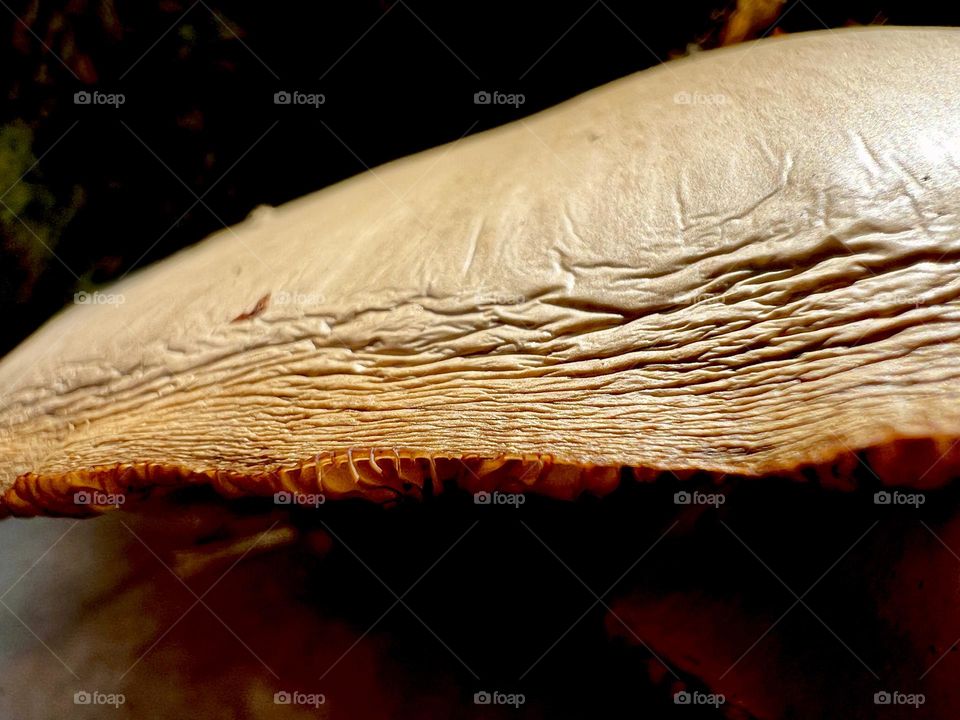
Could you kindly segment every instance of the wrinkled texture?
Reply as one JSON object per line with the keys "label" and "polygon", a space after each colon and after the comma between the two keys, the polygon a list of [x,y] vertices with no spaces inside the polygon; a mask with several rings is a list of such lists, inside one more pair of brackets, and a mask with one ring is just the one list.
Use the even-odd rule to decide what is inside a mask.
{"label": "wrinkled texture", "polygon": [[[826,463],[868,447],[897,466],[904,458],[888,451],[898,437],[928,441],[934,461],[959,436],[960,236],[960,36],[953,30],[860,29],[798,35],[700,54],[617,81],[534,117],[393,163],[277,209],[261,209],[245,222],[113,286],[123,303],[75,306],[54,319],[0,363],[0,482],[6,510],[29,515],[79,487],[128,487],[154,483],[211,482],[227,493],[268,492],[287,486],[382,498],[422,488],[437,477],[437,460],[469,458],[484,471],[512,462],[511,482],[564,495],[610,489],[620,466],[759,475]],[[945,478],[960,465],[956,451],[936,471]]]}

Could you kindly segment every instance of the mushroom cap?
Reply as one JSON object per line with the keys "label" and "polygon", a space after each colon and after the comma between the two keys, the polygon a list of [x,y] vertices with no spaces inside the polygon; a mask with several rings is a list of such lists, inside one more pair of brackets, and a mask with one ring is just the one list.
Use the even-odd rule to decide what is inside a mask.
{"label": "mushroom cap", "polygon": [[960,34],[955,30],[884,28],[805,33],[690,56],[623,78],[535,116],[385,165],[276,209],[258,209],[249,219],[132,276],[60,313],[0,363],[0,489],[4,513],[77,513],[76,489],[121,490],[184,483],[211,483],[226,494],[296,491],[388,499],[457,478],[474,489],[530,489],[562,497],[614,487],[624,466],[643,478],[668,470],[756,476],[818,467],[824,480],[842,482],[864,458],[884,481],[940,482],[960,466],[952,441],[960,435],[960,312]]}

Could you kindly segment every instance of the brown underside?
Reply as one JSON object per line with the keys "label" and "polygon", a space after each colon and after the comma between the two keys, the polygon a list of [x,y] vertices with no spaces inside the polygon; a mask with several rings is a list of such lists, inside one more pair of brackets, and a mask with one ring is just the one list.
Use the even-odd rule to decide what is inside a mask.
{"label": "brown underside", "polygon": [[54,514],[81,517],[107,512],[115,507],[75,503],[74,493],[93,490],[106,494],[138,494],[152,489],[205,484],[227,497],[268,496],[278,492],[321,495],[324,501],[356,497],[381,503],[439,493],[448,481],[469,492],[532,493],[569,501],[584,493],[603,496],[617,488],[625,468],[640,483],[672,478],[683,481],[695,475],[714,483],[736,478],[784,477],[801,481],[813,481],[828,489],[853,490],[861,484],[909,487],[920,490],[939,488],[960,475],[960,437],[932,438],[897,438],[868,448],[835,450],[826,460],[752,474],[723,473],[695,468],[660,468],[613,465],[588,465],[549,455],[502,455],[496,458],[472,456],[452,457],[409,449],[354,448],[321,453],[292,468],[265,469],[256,475],[223,469],[195,469],[163,463],[120,463],[53,475],[23,474],[0,498],[0,515],[28,516]]}

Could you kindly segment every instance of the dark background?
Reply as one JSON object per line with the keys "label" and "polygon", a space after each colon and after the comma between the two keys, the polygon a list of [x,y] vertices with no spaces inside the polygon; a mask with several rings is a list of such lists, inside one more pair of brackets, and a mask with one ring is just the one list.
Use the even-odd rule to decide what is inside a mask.
{"label": "dark background", "polygon": [[[92,0],[2,3],[0,86],[5,97],[0,126],[0,355],[6,353],[81,290],[97,287],[242,219],[257,205],[281,203],[393,159],[525,116],[601,84],[687,51],[688,46],[715,47],[735,3],[706,0],[657,4],[614,0],[559,3],[546,1],[469,3],[369,0],[306,3],[282,0],[266,3]],[[932,2],[788,2],[774,23],[759,23],[752,36],[857,24],[960,24],[960,11]],[[327,102],[318,109],[274,105],[274,92],[294,89],[325,94]],[[527,102],[518,108],[474,105],[473,94],[483,89],[524,93]],[[74,92],[84,89],[123,93],[127,102],[120,108],[75,105]]]}

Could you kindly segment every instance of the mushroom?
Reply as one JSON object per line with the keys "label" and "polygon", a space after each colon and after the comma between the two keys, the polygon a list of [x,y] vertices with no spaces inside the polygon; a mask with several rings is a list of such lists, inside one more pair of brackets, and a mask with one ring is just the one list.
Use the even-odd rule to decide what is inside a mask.
{"label": "mushroom", "polygon": [[[158,484],[208,482],[227,494],[295,491],[389,499],[454,474],[475,488],[522,487],[565,496],[611,489],[624,466],[640,474],[692,470],[754,476],[838,463],[847,475],[862,451],[877,473],[891,481],[912,464],[914,447],[933,459],[957,436],[960,423],[955,365],[958,106],[951,68],[958,41],[954,31],[882,29],[804,35],[682,60],[612,83],[528,120],[413,156],[252,218],[112,287],[123,304],[79,305],[56,317],[6,358],[0,368],[0,484],[5,508],[17,514],[74,510],[73,489],[117,490]],[[960,453],[951,453],[924,482],[938,482],[958,466]]]}
{"label": "mushroom", "polygon": [[[453,482],[471,492],[532,493],[567,499],[614,491],[625,471],[642,482],[669,476],[812,479],[830,488],[854,488],[869,472],[885,485],[940,488],[960,472],[960,377],[957,373],[960,244],[960,36],[953,30],[883,28],[803,34],[703,53],[621,79],[531,118],[392,163],[276,209],[260,208],[248,220],[112,286],[122,304],[80,304],[54,318],[0,363],[0,506],[8,515],[87,515],[142,497],[147,516],[160,488],[204,485],[227,497],[315,498],[318,503],[356,496],[384,503],[438,492]],[[186,568],[205,568],[203,554],[180,556]],[[278,547],[293,541],[295,530],[272,534]]]}

